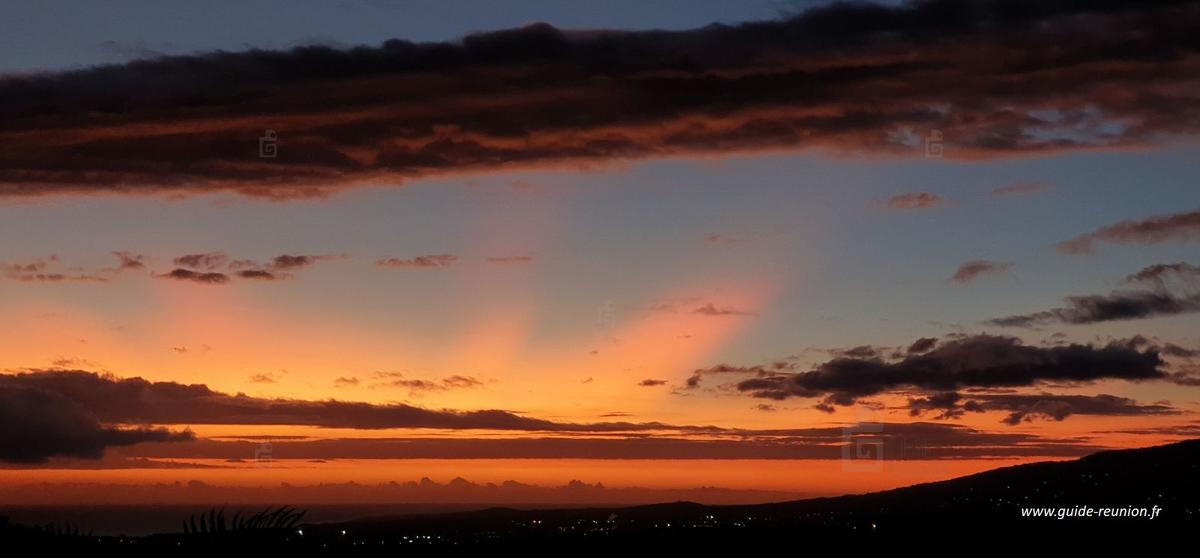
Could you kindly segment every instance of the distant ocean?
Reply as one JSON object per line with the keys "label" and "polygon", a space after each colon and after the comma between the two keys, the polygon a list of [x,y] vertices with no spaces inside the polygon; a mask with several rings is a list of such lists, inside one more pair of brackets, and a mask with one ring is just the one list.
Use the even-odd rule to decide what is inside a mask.
{"label": "distant ocean", "polygon": [[[10,523],[31,526],[55,525],[59,527],[70,526],[84,533],[99,535],[122,535],[139,536],[157,533],[181,532],[183,523],[194,514],[207,513],[213,506],[146,505],[142,506],[32,506],[10,507],[0,505],[0,517],[6,517]],[[323,505],[301,506],[307,512],[302,522],[309,523],[340,522],[368,517],[395,516],[477,510],[496,506],[492,504],[393,504],[389,505]],[[226,520],[239,511],[252,513],[263,510],[266,506],[225,506]],[[509,507],[527,508],[566,507],[571,506],[536,504]]]}

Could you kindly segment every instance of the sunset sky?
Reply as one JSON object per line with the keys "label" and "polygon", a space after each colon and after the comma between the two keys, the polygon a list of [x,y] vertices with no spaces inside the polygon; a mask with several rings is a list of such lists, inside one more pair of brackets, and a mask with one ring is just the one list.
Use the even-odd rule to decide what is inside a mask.
{"label": "sunset sky", "polygon": [[[31,3],[13,7],[0,24],[0,425],[0,498],[19,503],[230,499],[232,492],[188,493],[187,488],[231,487],[261,499],[280,486],[449,480],[559,486],[571,481],[655,490],[717,487],[743,491],[721,502],[857,492],[941,479],[1009,464],[1180,440],[1200,433],[1200,41],[1200,2],[1038,4],[990,1],[859,4],[701,1],[443,2],[258,2],[219,10],[181,2]],[[360,496],[313,489],[298,498],[333,502]],[[395,498],[470,499],[449,490]]]}

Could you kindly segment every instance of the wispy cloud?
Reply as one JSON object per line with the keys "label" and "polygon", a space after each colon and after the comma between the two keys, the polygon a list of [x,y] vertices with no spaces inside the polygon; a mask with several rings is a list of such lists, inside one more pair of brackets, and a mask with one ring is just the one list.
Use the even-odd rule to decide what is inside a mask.
{"label": "wispy cloud", "polygon": [[160,278],[214,285],[224,284],[229,282],[229,276],[223,273],[217,272],[199,272],[181,268],[177,268],[157,276]]}
{"label": "wispy cloud", "polygon": [[313,265],[317,262],[344,258],[348,256],[320,255],[302,255],[284,254],[276,256],[265,262],[261,262],[250,259],[234,259],[222,251],[188,254],[177,257],[172,261],[178,268],[158,276],[162,278],[190,281],[208,284],[226,284],[233,278],[257,281],[275,281],[293,278],[295,272]]}
{"label": "wispy cloud", "polygon": [[379,267],[402,268],[418,268],[437,269],[449,267],[458,261],[458,256],[447,254],[434,254],[432,255],[423,255],[405,259],[393,257],[379,259],[376,263]]}
{"label": "wispy cloud", "polygon": [[893,209],[903,209],[907,210],[916,209],[926,209],[934,207],[941,204],[945,201],[941,196],[926,192],[917,192],[898,195],[889,198],[886,203],[886,207]]}
{"label": "wispy cloud", "polygon": [[488,263],[509,265],[514,264],[525,264],[534,262],[534,256],[524,255],[509,255],[507,256],[492,256],[487,258]]}
{"label": "wispy cloud", "polygon": [[738,244],[748,242],[748,239],[741,237],[724,234],[714,233],[710,233],[704,237],[705,242],[709,244],[719,245]]}
{"label": "wispy cloud", "polygon": [[1086,295],[1066,297],[1066,306],[1024,314],[1018,314],[987,320],[986,324],[1005,327],[1030,327],[1052,323],[1083,324],[1148,318],[1200,312],[1200,268],[1183,263],[1150,266],[1125,278],[1134,287],[1115,291],[1102,295]]}
{"label": "wispy cloud", "polygon": [[251,383],[268,384],[273,384],[278,382],[276,375],[272,373],[259,373],[257,374],[251,375],[247,381]]}
{"label": "wispy cloud", "polygon": [[1092,254],[1097,243],[1128,244],[1157,244],[1174,241],[1178,242],[1200,240],[1200,210],[1195,211],[1156,216],[1140,220],[1126,220],[1097,230],[1060,243],[1056,246],[1059,252],[1067,254]]}
{"label": "wispy cloud", "polygon": [[473,389],[483,387],[486,383],[471,376],[459,375],[452,375],[433,380],[417,378],[411,378],[400,372],[378,372],[374,375],[377,381],[370,386],[375,387],[395,387],[408,389],[411,395],[428,392]]}
{"label": "wispy cloud", "polygon": [[174,258],[173,263],[177,266],[186,268],[208,270],[214,270],[222,268],[229,264],[231,258],[223,252],[208,252],[206,253],[196,253],[184,255]]}
{"label": "wispy cloud", "polygon": [[95,274],[74,270],[60,269],[59,257],[52,255],[47,257],[23,262],[0,264],[0,270],[6,278],[16,281],[31,283],[92,282],[100,283],[109,281],[106,277]]}
{"label": "wispy cloud", "polygon": [[993,196],[1003,197],[1033,194],[1043,192],[1050,189],[1050,185],[1044,182],[1036,181],[1023,181],[995,188],[991,192]]}
{"label": "wispy cloud", "polygon": [[949,282],[961,284],[969,283],[985,275],[992,275],[1002,273],[1012,268],[1014,264],[1010,262],[999,262],[983,260],[973,260],[962,264],[948,280]]}
{"label": "wispy cloud", "polygon": [[750,312],[729,306],[719,306],[710,302],[695,308],[692,312],[696,314],[715,317],[728,316],[747,316],[754,315]]}
{"label": "wispy cloud", "polygon": [[144,270],[147,266],[147,257],[141,254],[137,254],[127,251],[115,251],[111,253],[117,258],[119,262],[116,268],[112,268],[114,272],[118,272],[130,270]]}

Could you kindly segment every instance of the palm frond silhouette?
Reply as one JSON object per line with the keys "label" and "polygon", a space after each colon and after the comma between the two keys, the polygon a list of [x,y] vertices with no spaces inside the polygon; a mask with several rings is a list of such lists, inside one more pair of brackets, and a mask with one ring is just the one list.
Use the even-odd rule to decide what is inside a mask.
{"label": "palm frond silhouette", "polygon": [[254,514],[244,514],[239,511],[227,523],[224,508],[213,508],[207,511],[191,515],[183,524],[184,535],[215,535],[225,533],[272,532],[290,531],[296,527],[308,511],[289,506],[282,506],[277,508],[267,508]]}

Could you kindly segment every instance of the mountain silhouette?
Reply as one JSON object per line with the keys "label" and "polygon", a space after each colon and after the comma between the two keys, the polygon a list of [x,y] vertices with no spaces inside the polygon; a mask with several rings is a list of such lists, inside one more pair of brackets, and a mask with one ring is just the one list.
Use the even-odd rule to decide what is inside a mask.
{"label": "mountain silhouette", "polygon": [[[318,527],[314,534],[337,534],[360,540],[378,540],[390,537],[433,537],[457,545],[507,546],[548,545],[565,547],[633,544],[707,548],[711,545],[781,543],[801,535],[808,540],[836,541],[845,537],[883,541],[936,537],[1004,534],[1129,533],[1183,532],[1200,521],[1200,439],[1154,447],[1100,452],[1074,461],[1036,463],[1002,468],[950,480],[873,493],[755,505],[711,506],[686,501],[635,507],[547,510],[520,510],[503,508],[406,518],[374,518]],[[1131,514],[1127,517],[1073,517],[1090,506],[1094,513]],[[1021,509],[1050,511],[1050,517],[1032,517]],[[1156,517],[1131,517],[1143,509]]]}

